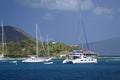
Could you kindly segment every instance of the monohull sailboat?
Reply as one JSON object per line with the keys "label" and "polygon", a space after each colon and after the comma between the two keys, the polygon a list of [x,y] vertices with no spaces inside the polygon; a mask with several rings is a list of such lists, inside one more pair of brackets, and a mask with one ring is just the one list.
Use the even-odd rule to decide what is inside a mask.
{"label": "monohull sailboat", "polygon": [[38,48],[38,42],[39,44],[38,35],[38,25],[36,23],[36,55],[29,55],[28,58],[25,59],[21,62],[32,62],[30,63],[39,62],[44,62],[45,60],[46,59],[42,57],[38,57],[38,51],[39,53]]}

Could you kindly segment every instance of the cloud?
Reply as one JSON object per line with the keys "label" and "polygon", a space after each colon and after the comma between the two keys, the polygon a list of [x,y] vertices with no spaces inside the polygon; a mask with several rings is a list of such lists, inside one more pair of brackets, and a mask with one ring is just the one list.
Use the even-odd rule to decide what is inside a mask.
{"label": "cloud", "polygon": [[[55,10],[68,11],[76,11],[80,10],[85,11],[89,11],[87,10],[93,11],[94,14],[100,16],[106,17],[108,18],[112,18],[113,14],[113,9],[111,8],[107,8],[99,6],[95,6],[93,2],[93,0],[17,0],[17,3],[21,4],[20,5],[32,8],[42,8],[51,10]],[[52,15],[48,14],[45,14],[44,19],[47,20],[53,20],[53,19]],[[118,10],[120,13],[120,8]]]}
{"label": "cloud", "polygon": [[113,11],[113,9],[111,8],[99,7],[95,7],[93,11],[94,14],[101,16],[112,17]]}
{"label": "cloud", "polygon": [[53,2],[46,4],[50,6],[47,7],[50,9],[63,10],[76,10],[78,7],[77,3],[78,5],[77,0],[53,0],[55,1],[50,0]]}
{"label": "cloud", "polygon": [[93,2],[91,1],[93,0],[79,0],[79,3],[81,10],[89,10],[93,8],[94,6]]}
{"label": "cloud", "polygon": [[92,8],[93,7],[93,3],[92,0],[17,0],[17,1],[19,4],[33,8],[45,8],[53,10],[78,10],[79,9],[84,10],[88,10]]}

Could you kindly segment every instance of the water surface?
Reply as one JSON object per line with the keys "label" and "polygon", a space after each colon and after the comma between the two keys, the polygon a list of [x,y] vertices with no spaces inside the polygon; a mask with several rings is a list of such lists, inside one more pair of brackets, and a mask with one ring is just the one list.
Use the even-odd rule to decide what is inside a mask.
{"label": "water surface", "polygon": [[62,60],[54,60],[54,64],[50,65],[41,63],[23,63],[20,61],[19,60],[17,64],[15,63],[11,63],[11,61],[0,61],[0,80],[119,80],[120,78],[120,59],[99,59],[98,63],[96,64],[62,64]]}

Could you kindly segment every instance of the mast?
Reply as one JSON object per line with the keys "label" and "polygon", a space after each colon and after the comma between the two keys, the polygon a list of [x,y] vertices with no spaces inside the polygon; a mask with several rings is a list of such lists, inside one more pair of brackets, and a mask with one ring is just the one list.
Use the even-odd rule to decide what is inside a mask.
{"label": "mast", "polygon": [[2,36],[2,55],[4,55],[4,33],[3,22],[1,20],[1,24]]}
{"label": "mast", "polygon": [[38,25],[36,23],[36,55],[38,59]]}
{"label": "mast", "polygon": [[47,45],[48,53],[48,57],[50,57],[49,45],[48,34],[47,37]]}

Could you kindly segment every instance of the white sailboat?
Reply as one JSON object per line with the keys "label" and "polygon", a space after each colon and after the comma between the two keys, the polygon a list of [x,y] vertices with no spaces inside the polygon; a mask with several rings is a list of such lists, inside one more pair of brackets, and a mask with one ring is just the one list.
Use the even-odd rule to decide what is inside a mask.
{"label": "white sailboat", "polygon": [[29,55],[28,58],[23,60],[22,62],[32,62],[30,63],[39,62],[44,62],[45,60],[45,58],[39,57],[38,56],[38,42],[39,44],[38,37],[38,25],[36,23],[36,55]]}
{"label": "white sailboat", "polygon": [[64,64],[73,63],[71,64],[82,63],[97,63],[97,59],[94,57],[90,55],[86,55],[83,50],[73,50],[73,51],[69,56],[69,57],[64,60],[63,63]]}
{"label": "white sailboat", "polygon": [[4,49],[4,31],[3,22],[1,20],[1,25],[2,37],[2,52],[1,50],[2,53],[0,55],[0,60],[3,60],[4,58],[4,52],[5,54]]}
{"label": "white sailboat", "polygon": [[[84,50],[84,47],[83,45],[85,44],[82,44],[82,48],[83,48],[82,50],[73,50],[71,54],[70,53],[69,57],[64,60],[63,59],[63,64],[70,63],[74,64],[77,63],[97,63],[97,58],[93,55],[97,54],[95,52],[89,51],[89,48],[87,44],[87,41],[84,28],[83,27],[82,21],[82,17],[80,14],[81,21],[80,19],[81,23],[80,21],[81,25],[81,39],[86,39],[85,40],[85,42],[88,50]],[[83,37],[84,37],[85,38],[83,38]],[[83,43],[83,42],[82,41],[82,43]]]}

